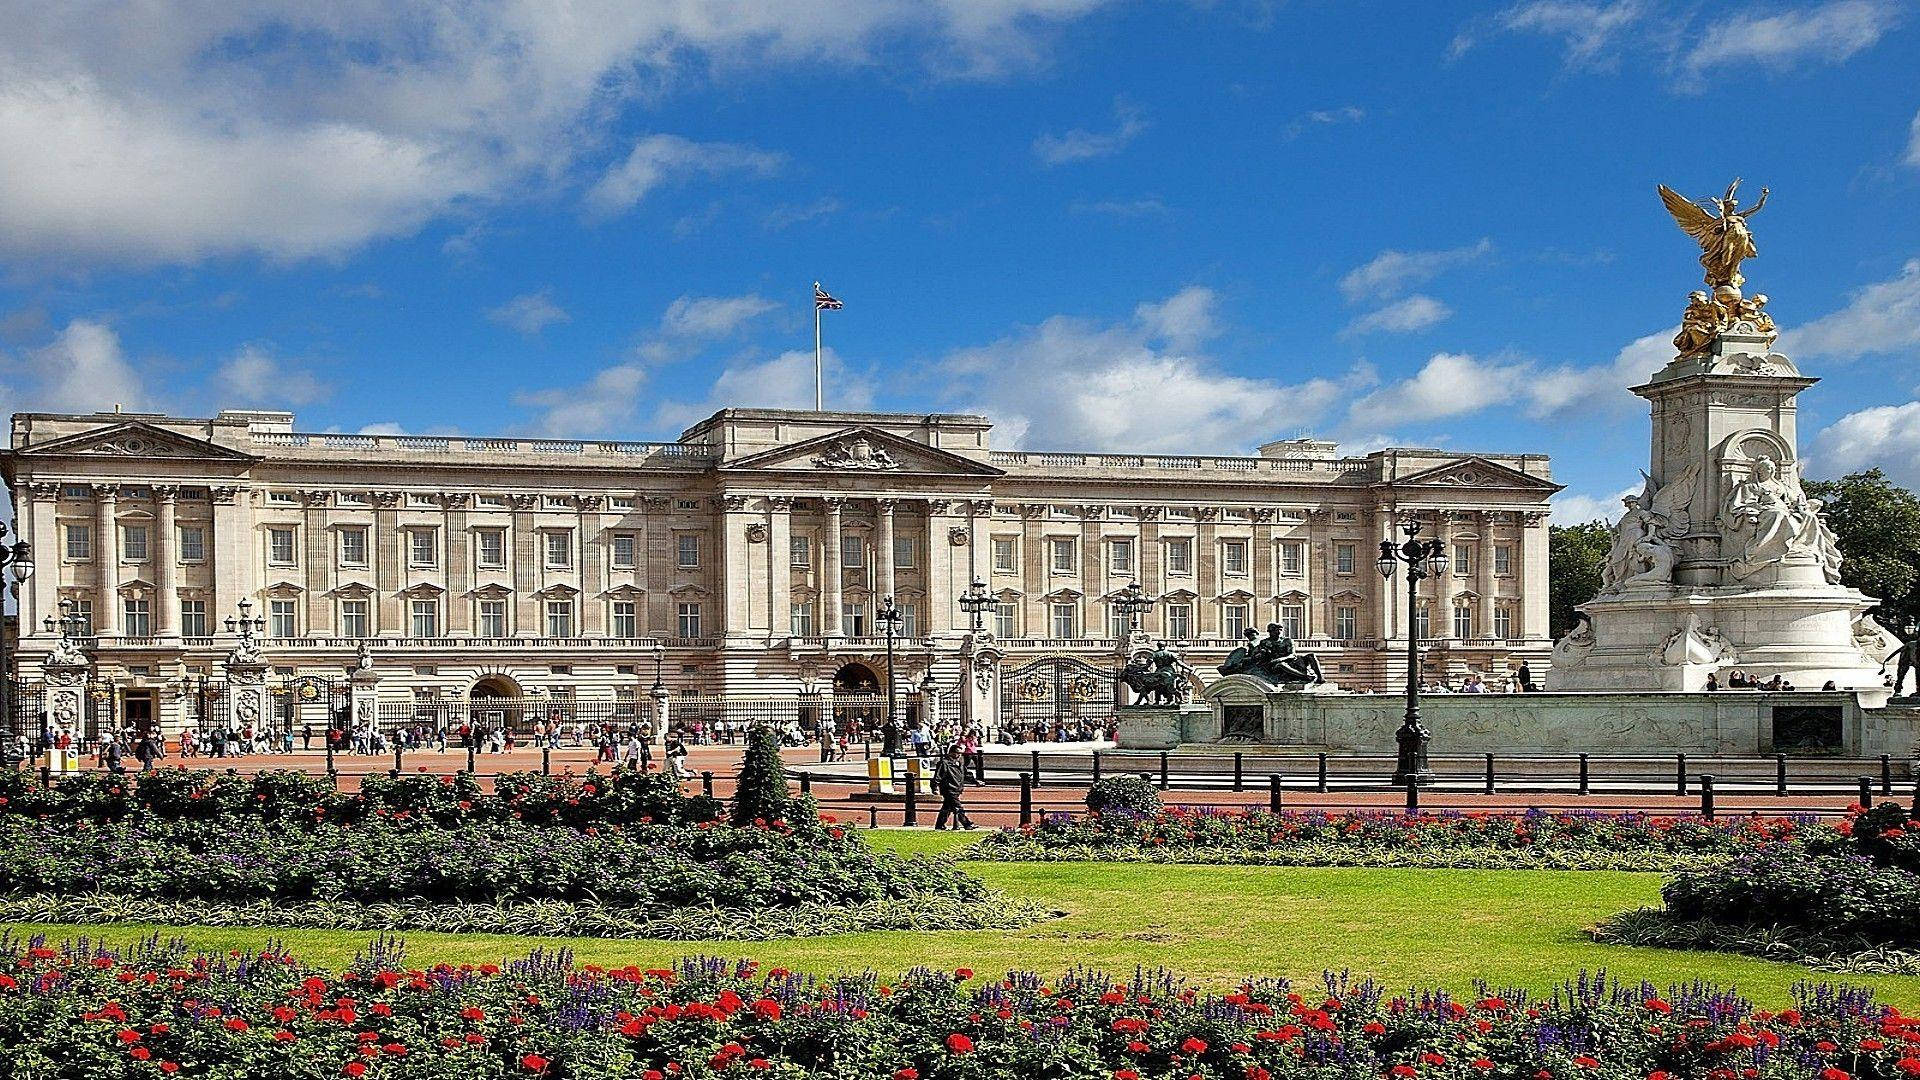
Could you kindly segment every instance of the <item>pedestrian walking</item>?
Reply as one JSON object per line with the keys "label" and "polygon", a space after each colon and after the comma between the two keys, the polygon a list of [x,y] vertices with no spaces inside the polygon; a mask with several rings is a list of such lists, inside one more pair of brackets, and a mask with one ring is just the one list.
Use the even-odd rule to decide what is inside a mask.
{"label": "pedestrian walking", "polygon": [[975,827],[960,800],[967,784],[965,765],[960,748],[956,745],[948,749],[935,771],[935,788],[942,800],[936,819],[935,830],[943,830],[951,820],[955,827],[971,830]]}

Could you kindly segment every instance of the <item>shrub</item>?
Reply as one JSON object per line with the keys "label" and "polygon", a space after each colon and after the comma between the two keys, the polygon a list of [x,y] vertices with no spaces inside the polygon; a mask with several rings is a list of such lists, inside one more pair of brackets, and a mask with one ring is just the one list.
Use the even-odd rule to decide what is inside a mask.
{"label": "shrub", "polygon": [[1138,816],[1151,816],[1162,812],[1162,802],[1157,791],[1148,779],[1137,776],[1116,776],[1104,778],[1090,786],[1085,799],[1088,809],[1095,814],[1128,814]]}
{"label": "shrub", "polygon": [[1920,875],[1895,867],[1879,867],[1869,858],[1846,854],[1814,854],[1794,845],[1771,845],[1675,874],[1662,887],[1667,913],[1679,920],[1707,920],[1738,927],[1793,927],[1824,935],[1853,936],[1888,944],[1909,944],[1920,937]]}
{"label": "shrub", "polygon": [[736,827],[758,822],[768,823],[791,816],[786,778],[780,756],[780,741],[770,725],[756,723],[750,729],[734,796],[731,820]]}

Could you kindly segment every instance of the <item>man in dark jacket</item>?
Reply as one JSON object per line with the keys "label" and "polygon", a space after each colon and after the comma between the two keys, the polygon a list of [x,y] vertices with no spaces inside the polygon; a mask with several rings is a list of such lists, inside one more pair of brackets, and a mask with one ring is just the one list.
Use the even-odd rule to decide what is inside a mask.
{"label": "man in dark jacket", "polygon": [[966,786],[966,769],[960,746],[954,745],[949,748],[935,770],[934,785],[942,800],[935,824],[935,830],[945,829],[950,819],[956,826],[970,830],[975,828],[960,800]]}

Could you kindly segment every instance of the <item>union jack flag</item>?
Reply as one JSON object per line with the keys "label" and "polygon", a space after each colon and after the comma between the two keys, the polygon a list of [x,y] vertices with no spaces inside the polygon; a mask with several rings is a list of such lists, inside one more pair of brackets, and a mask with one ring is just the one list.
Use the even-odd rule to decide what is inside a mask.
{"label": "union jack flag", "polygon": [[814,293],[814,298],[816,310],[835,310],[844,308],[843,302],[829,294],[816,283]]}

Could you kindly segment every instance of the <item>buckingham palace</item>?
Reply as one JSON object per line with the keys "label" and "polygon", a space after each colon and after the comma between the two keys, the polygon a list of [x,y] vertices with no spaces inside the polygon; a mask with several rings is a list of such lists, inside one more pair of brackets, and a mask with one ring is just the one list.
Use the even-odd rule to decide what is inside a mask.
{"label": "buckingham palace", "polygon": [[61,635],[84,638],[94,692],[119,723],[176,727],[196,720],[195,688],[219,677],[236,640],[228,621],[243,604],[259,620],[261,657],[282,680],[372,665],[386,694],[443,700],[544,694],[613,699],[663,685],[670,694],[802,694],[873,689],[887,669],[876,606],[894,597],[896,671],[955,682],[969,619],[956,600],[977,580],[992,596],[981,617],[1011,665],[1059,656],[1108,667],[1129,623],[1114,601],[1134,582],[1152,602],[1142,626],[1208,673],[1249,629],[1277,622],[1345,689],[1386,689],[1405,676],[1406,597],[1373,570],[1377,543],[1413,514],[1453,552],[1449,575],[1425,583],[1413,617],[1432,641],[1423,663],[1431,679],[1477,671],[1498,684],[1523,660],[1542,671],[1549,651],[1546,508],[1555,486],[1545,456],[1388,449],[1344,457],[1332,443],[1297,438],[1265,444],[1249,457],[995,450],[987,416],[725,409],[665,442],[308,433],[286,412],[226,411],[208,420],[151,414],[15,415],[4,469],[20,535],[31,541],[39,571],[19,586],[18,662],[23,685],[35,680]]}

